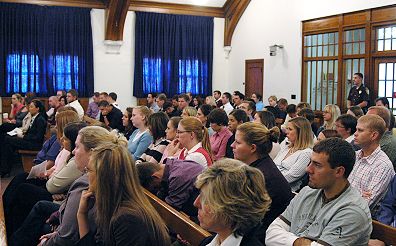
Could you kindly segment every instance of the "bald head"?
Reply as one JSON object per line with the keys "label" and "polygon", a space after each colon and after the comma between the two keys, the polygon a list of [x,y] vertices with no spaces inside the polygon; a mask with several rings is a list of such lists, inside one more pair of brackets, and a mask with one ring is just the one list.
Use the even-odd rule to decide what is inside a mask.
{"label": "bald head", "polygon": [[49,102],[48,100],[49,107],[54,108],[60,107],[59,106],[59,98],[56,96],[53,96],[49,97]]}

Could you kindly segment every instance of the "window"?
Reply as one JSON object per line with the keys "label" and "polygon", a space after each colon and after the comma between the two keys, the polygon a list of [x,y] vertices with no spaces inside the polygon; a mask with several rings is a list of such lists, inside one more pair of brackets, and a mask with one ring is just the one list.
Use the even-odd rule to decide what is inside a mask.
{"label": "window", "polygon": [[369,105],[374,105],[374,100],[378,97],[387,97],[390,102],[390,107],[396,110],[396,86],[395,82],[396,46],[396,18],[394,14],[396,6],[371,9],[306,21],[303,22],[303,56],[302,79],[302,101],[309,102],[314,110],[323,110],[326,104],[337,104],[345,113],[349,91],[353,85],[353,74],[358,72],[364,75],[364,83],[370,91],[370,100]]}
{"label": "window", "polygon": [[396,50],[396,25],[392,25],[394,26],[382,27],[377,29],[377,36],[376,40],[377,46],[377,51],[381,51]]}
{"label": "window", "polygon": [[337,103],[337,99],[338,63],[337,59],[338,51],[338,33],[334,32],[326,33],[304,36],[304,70],[304,81],[306,82],[307,102],[309,102],[314,109],[323,109],[327,103],[328,104]]}
{"label": "window", "polygon": [[16,54],[12,54],[7,57],[7,76],[6,89],[7,93],[15,91],[26,93],[28,90],[28,88],[34,88],[39,91],[40,87],[38,82],[39,80],[39,59],[37,55],[31,55],[21,54],[23,55]]}
{"label": "window", "polygon": [[[25,93],[29,91],[34,91],[35,93],[46,92],[47,90],[45,86],[39,83],[41,77],[43,73],[42,65],[40,65],[40,58],[36,55],[16,54],[12,54],[7,56],[7,75],[6,92],[11,93],[16,92]],[[68,90],[72,88],[78,89],[78,72],[79,66],[78,57],[64,56],[51,56],[48,60],[48,68],[47,74],[51,74],[55,84],[54,88],[61,90]],[[71,83],[75,80],[74,84]]]}

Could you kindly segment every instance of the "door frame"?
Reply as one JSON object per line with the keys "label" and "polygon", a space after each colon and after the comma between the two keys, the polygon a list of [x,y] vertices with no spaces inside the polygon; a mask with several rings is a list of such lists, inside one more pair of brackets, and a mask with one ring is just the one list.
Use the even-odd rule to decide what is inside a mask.
{"label": "door frame", "polygon": [[247,73],[248,64],[253,63],[261,63],[262,65],[262,71],[261,82],[262,80],[261,87],[262,89],[260,93],[263,97],[264,87],[264,59],[249,59],[245,60],[245,84],[244,82],[245,88],[245,96],[249,96],[247,95],[246,86],[248,79],[248,71]]}

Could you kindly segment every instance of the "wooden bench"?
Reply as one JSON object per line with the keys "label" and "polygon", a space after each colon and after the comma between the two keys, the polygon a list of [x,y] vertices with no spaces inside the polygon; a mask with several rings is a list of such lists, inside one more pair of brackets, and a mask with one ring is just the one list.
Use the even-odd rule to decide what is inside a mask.
{"label": "wooden bench", "polygon": [[180,235],[183,239],[187,241],[192,245],[199,245],[202,240],[211,235],[211,234],[192,221],[185,215],[179,212],[165,202],[160,199],[147,190],[143,190],[151,203],[163,219],[170,230]]}
{"label": "wooden bench", "polygon": [[20,154],[23,168],[24,172],[25,172],[29,173],[33,165],[33,161],[37,155],[39,151],[27,150],[19,150],[18,153]]}
{"label": "wooden bench", "polygon": [[371,239],[377,239],[384,242],[387,245],[396,245],[396,228],[386,225],[375,220],[372,221],[373,230],[371,235]]}

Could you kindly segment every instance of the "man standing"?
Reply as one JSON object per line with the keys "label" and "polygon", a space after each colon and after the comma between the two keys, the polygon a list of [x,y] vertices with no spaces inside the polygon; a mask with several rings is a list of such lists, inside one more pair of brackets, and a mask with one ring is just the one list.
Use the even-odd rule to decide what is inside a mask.
{"label": "man standing", "polygon": [[372,229],[372,224],[370,212],[367,204],[356,189],[351,186],[348,181],[348,177],[353,168],[355,160],[355,153],[351,145],[344,140],[337,138],[329,138],[319,142],[314,146],[310,164],[307,168],[309,179],[308,187],[304,187],[285,210],[269,227],[266,233],[266,246],[279,245],[355,245],[367,245],[369,240]]}
{"label": "man standing", "polygon": [[356,152],[356,162],[352,172],[348,179],[352,186],[359,190],[362,196],[367,202],[372,213],[375,214],[377,206],[382,199],[391,180],[395,174],[392,163],[386,154],[381,149],[379,143],[386,129],[386,125],[383,119],[377,115],[366,115],[359,118],[357,124],[354,142],[362,149]]}
{"label": "man standing", "polygon": [[80,119],[81,121],[83,118],[84,114],[84,110],[79,102],[77,98],[78,98],[78,92],[74,89],[70,89],[67,93],[67,100],[68,104],[67,105],[74,108],[77,112]]}
{"label": "man standing", "polygon": [[213,93],[213,97],[215,98],[215,102],[218,109],[219,108],[223,105],[222,103],[221,96],[221,92],[219,90],[215,90]]}
{"label": "man standing", "polygon": [[356,73],[353,75],[353,79],[354,85],[350,90],[347,101],[347,106],[348,110],[351,106],[358,106],[363,109],[364,114],[365,112],[366,114],[369,101],[369,90],[363,83],[363,74],[361,73]]}
{"label": "man standing", "polygon": [[155,101],[156,101],[157,94],[155,93],[148,93],[147,98],[148,107],[152,110],[153,110],[154,113],[158,112],[160,109],[156,103]]}
{"label": "man standing", "polygon": [[227,92],[224,92],[221,98],[223,106],[220,107],[227,113],[227,115],[234,109],[230,102],[231,98],[231,94]]}

